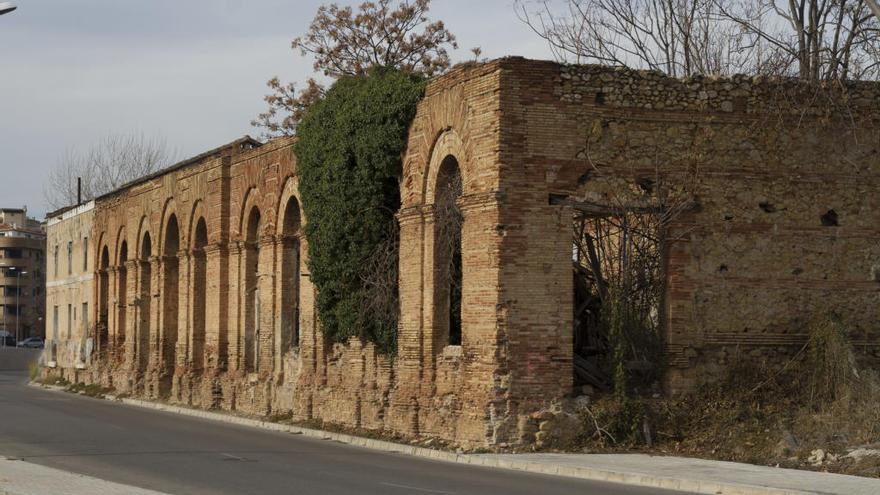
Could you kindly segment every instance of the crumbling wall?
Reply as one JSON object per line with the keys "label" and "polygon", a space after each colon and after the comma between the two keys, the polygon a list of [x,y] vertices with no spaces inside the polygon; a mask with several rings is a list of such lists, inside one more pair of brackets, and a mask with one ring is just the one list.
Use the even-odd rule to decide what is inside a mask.
{"label": "crumbling wall", "polygon": [[[359,340],[330,345],[321,336],[307,262],[308,242],[284,220],[286,207],[299,197],[291,138],[260,145],[244,139],[99,199],[93,228],[95,268],[109,279],[108,347],[94,356],[89,379],[138,396],[198,406],[385,430],[412,437],[433,435],[467,447],[540,442],[567,437],[573,428],[566,399],[572,395],[572,204],[652,207],[670,200],[689,202],[669,223],[664,247],[666,284],[662,312],[666,384],[671,391],[686,389],[740,358],[776,367],[805,341],[805,324],[812,315],[833,310],[845,318],[862,358],[878,357],[880,202],[872,192],[878,187],[880,85],[855,83],[844,88],[811,88],[796,82],[743,78],[673,80],[654,73],[590,66],[572,67],[513,58],[459,67],[430,82],[410,130],[401,181],[400,240],[400,313],[397,355],[385,356]],[[449,301],[444,300],[436,198],[439,170],[453,163],[460,174],[462,281],[461,344],[450,341]],[[285,349],[281,316],[291,309],[281,293],[296,285],[282,279],[281,265],[294,238],[300,242],[298,342]],[[127,242],[125,301],[115,301],[121,241]],[[180,226],[177,253],[165,252],[171,214]],[[207,244],[193,242],[199,217],[207,224]],[[204,256],[207,285],[199,288],[195,265]],[[173,280],[179,285],[176,306],[162,290]],[[203,338],[199,332],[199,304],[205,304]],[[254,355],[245,355],[249,334],[255,334]],[[176,280],[162,268],[178,262]],[[108,268],[100,268],[104,247],[109,252]],[[153,251],[141,252],[148,233]],[[96,282],[95,307],[103,294]]]}
{"label": "crumbling wall", "polygon": [[[548,196],[606,205],[657,205],[659,196],[692,200],[695,206],[676,215],[668,226],[666,252],[667,276],[663,322],[665,330],[665,383],[671,391],[685,390],[725,369],[733,359],[744,359],[757,365],[780,366],[805,343],[807,322],[814,316],[836,312],[849,324],[852,339],[864,358],[880,357],[878,318],[880,291],[875,268],[880,258],[880,216],[872,190],[878,187],[880,136],[880,84],[854,83],[816,87],[796,81],[744,77],[672,79],[657,73],[592,66],[570,66],[510,59],[502,75],[503,162],[519,164],[503,176],[502,193],[519,201],[506,202],[502,222],[513,235],[506,237],[502,298],[510,303],[511,361],[531,364],[515,373],[516,395],[539,408],[539,391],[555,385],[552,375],[564,386],[570,351],[564,339],[570,327],[570,277],[561,269],[571,258],[569,207],[548,204]],[[540,380],[530,371],[537,355],[561,365]],[[538,338],[533,320],[542,322],[544,338]]]}

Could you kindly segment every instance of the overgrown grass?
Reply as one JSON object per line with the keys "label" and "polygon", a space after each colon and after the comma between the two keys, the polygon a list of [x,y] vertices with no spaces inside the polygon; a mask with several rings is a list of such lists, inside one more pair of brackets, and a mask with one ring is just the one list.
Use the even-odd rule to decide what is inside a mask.
{"label": "overgrown grass", "polygon": [[[847,448],[880,443],[880,376],[873,370],[859,369],[849,339],[846,325],[835,317],[819,318],[809,327],[809,340],[795,356],[781,366],[772,367],[743,358],[735,358],[724,377],[704,383],[691,393],[679,397],[659,398],[610,394],[597,400],[582,412],[583,431],[578,445],[593,450],[645,450],[763,464],[777,464],[794,467],[810,467],[806,460],[815,448],[844,455]],[[880,464],[874,459],[858,462],[843,458],[821,468],[856,474],[880,476]]]}

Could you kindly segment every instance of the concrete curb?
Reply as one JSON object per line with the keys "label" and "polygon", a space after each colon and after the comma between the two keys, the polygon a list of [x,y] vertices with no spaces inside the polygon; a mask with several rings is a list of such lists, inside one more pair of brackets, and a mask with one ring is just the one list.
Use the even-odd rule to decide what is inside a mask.
{"label": "concrete curb", "polygon": [[[407,455],[433,460],[486,467],[520,471],[538,474],[561,476],[588,480],[599,481],[712,495],[826,495],[822,492],[794,490],[741,483],[733,483],[682,477],[660,476],[644,473],[588,467],[568,466],[522,460],[499,459],[489,454],[462,454],[368,438],[247,418],[221,413],[135,399],[107,396],[107,400],[114,400],[130,406],[174,413],[192,417],[286,433],[297,434],[312,438],[333,441],[374,450]],[[58,391],[66,391],[64,387],[31,383],[32,386]]]}

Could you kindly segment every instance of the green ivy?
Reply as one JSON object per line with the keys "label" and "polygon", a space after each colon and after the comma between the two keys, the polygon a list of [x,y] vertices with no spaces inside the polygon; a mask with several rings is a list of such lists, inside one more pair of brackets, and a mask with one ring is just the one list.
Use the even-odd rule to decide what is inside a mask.
{"label": "green ivy", "polygon": [[333,342],[344,342],[354,336],[374,342],[382,352],[393,353],[396,347],[396,329],[365,314],[363,301],[367,296],[362,281],[362,270],[370,257],[393,232],[394,215],[400,205],[399,181],[409,128],[424,92],[425,79],[390,68],[377,68],[362,76],[340,78],[328,91],[322,100],[310,106],[297,128],[298,139],[294,147],[298,163],[301,199],[306,219],[305,233],[309,246],[309,267],[317,292],[317,309],[324,337]]}

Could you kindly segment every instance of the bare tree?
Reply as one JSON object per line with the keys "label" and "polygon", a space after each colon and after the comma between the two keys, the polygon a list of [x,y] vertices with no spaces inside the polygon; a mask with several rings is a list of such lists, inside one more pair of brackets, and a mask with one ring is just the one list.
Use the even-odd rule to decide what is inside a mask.
{"label": "bare tree", "polygon": [[278,77],[274,77],[266,83],[272,92],[264,97],[264,101],[268,104],[268,109],[251,122],[252,126],[262,128],[264,138],[270,139],[274,137],[291,135],[295,133],[296,125],[302,118],[306,110],[310,105],[323,97],[325,88],[313,78],[308,79],[306,87],[298,91],[295,83],[282,83]]}
{"label": "bare tree", "polygon": [[77,178],[82,179],[82,200],[89,200],[115,189],[133,180],[154,172],[172,163],[174,155],[163,138],[157,137],[148,137],[141,133],[130,134],[110,134],[99,140],[84,152],[71,148],[65,151],[54,168],[49,172],[44,189],[44,198],[51,208],[59,208],[75,204],[77,200]]}
{"label": "bare tree", "polygon": [[808,80],[835,79],[877,79],[880,61],[877,57],[880,34],[878,20],[870,15],[868,0],[617,0],[516,0],[518,17],[547,41],[557,60],[577,63],[594,62],[657,70],[672,76],[743,73],[748,74],[797,75]]}
{"label": "bare tree", "polygon": [[[455,38],[441,21],[431,22],[427,16],[430,0],[404,0],[395,6],[391,0],[361,3],[356,13],[351,7],[341,7],[336,4],[325,5],[320,7],[306,34],[293,40],[292,47],[303,55],[314,57],[314,70],[332,78],[362,74],[374,66],[394,67],[406,71],[430,76],[444,72],[451,66],[447,48],[457,48]],[[295,84],[281,83],[276,76],[267,83],[272,92],[263,98],[270,108],[252,121],[252,125],[263,129],[263,137],[268,138],[294,134],[296,126],[308,105],[322,97],[324,89],[315,79],[310,79],[302,90],[298,91]]]}
{"label": "bare tree", "polygon": [[720,9],[722,16],[738,24],[748,36],[752,43],[766,44],[779,54],[785,62],[784,74],[797,76],[803,79],[813,81],[840,79],[880,79],[880,20],[873,15],[868,0],[750,0],[733,3]]}
{"label": "bare tree", "polygon": [[755,48],[743,49],[742,31],[734,22],[719,22],[719,6],[715,0],[544,0],[538,1],[516,0],[517,15],[540,36],[547,41],[557,60],[578,63],[592,62],[658,70],[672,76],[686,76],[699,73],[708,74],[725,74],[747,65],[759,66],[760,60]]}

